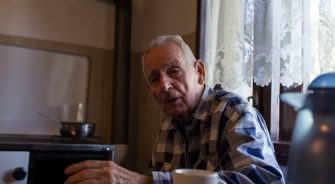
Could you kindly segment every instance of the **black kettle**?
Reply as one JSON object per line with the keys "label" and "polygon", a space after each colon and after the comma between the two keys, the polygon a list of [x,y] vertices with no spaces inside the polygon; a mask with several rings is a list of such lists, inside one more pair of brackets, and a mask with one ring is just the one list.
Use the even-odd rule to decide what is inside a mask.
{"label": "black kettle", "polygon": [[335,99],[335,72],[320,75],[310,83],[307,93],[285,93],[280,96],[281,100],[297,109],[298,112],[292,138],[292,144],[290,148],[287,177],[287,183],[291,184],[326,184],[335,183]]}

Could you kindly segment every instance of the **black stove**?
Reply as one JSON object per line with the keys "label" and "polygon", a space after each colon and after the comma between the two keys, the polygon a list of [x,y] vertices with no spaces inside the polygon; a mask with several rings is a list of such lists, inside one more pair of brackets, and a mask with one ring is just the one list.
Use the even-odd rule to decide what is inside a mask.
{"label": "black stove", "polygon": [[[114,145],[102,144],[102,137],[88,137],[90,138],[79,137],[75,138],[71,137],[64,137],[57,135],[16,135],[0,134],[0,152],[8,152],[19,153],[26,152],[29,156],[29,163],[25,171],[28,175],[26,179],[28,184],[43,184],[47,183],[52,184],[64,183],[67,177],[64,173],[64,169],[71,164],[86,160],[114,160]],[[20,164],[11,169],[13,170],[23,168]],[[9,158],[1,158],[5,160]]]}

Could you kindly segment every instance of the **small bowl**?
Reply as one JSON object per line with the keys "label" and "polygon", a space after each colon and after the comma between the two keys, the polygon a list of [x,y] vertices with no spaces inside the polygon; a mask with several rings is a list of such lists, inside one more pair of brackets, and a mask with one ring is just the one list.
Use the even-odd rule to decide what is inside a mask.
{"label": "small bowl", "polygon": [[60,132],[61,136],[68,137],[90,137],[94,135],[95,129],[95,125],[94,123],[78,122],[60,122],[61,124]]}

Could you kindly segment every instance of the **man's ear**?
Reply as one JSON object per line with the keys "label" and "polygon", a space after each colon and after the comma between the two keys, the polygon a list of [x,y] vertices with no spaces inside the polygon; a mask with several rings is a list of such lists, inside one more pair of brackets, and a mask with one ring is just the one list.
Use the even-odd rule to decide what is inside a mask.
{"label": "man's ear", "polygon": [[204,84],[205,82],[206,73],[205,68],[204,62],[200,59],[198,59],[195,63],[195,69],[198,74],[199,74],[198,78],[198,82],[201,84]]}

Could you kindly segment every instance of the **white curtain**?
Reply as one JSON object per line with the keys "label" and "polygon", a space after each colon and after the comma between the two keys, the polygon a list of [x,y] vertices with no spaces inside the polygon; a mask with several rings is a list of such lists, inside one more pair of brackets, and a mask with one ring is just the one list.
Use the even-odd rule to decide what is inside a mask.
{"label": "white curtain", "polygon": [[310,81],[320,74],[332,71],[335,71],[335,0],[209,0],[207,7],[207,32],[205,40],[207,53],[204,58],[207,68],[207,84],[212,85],[220,82],[226,90],[232,91],[237,93],[244,97],[251,96],[253,81],[256,85],[263,86],[269,85],[273,80],[278,80],[282,86],[290,87],[299,85],[303,83],[307,86]]}

